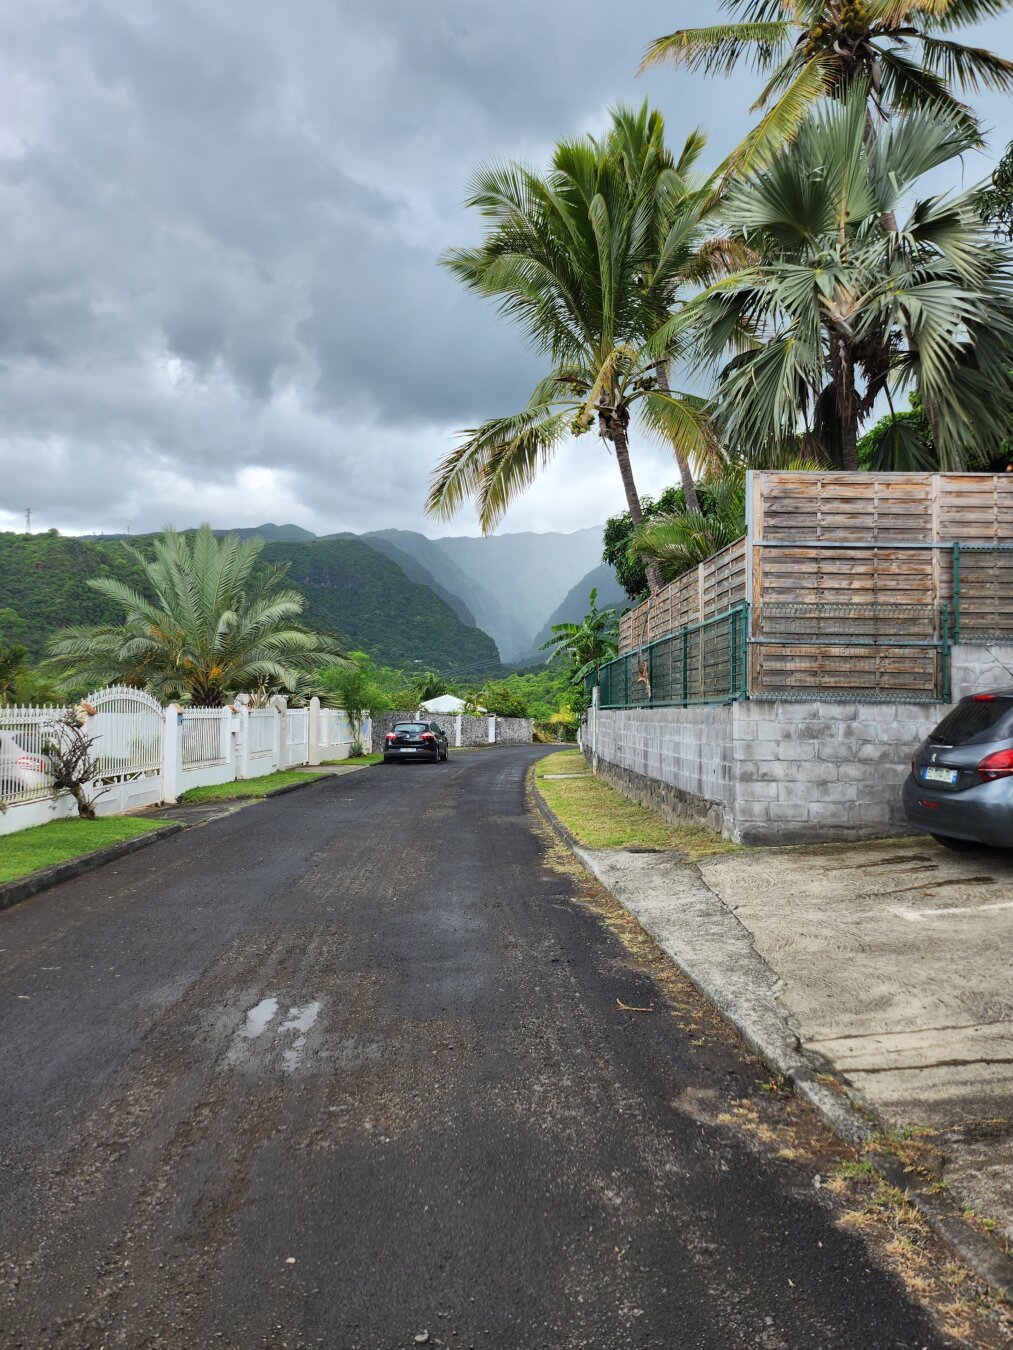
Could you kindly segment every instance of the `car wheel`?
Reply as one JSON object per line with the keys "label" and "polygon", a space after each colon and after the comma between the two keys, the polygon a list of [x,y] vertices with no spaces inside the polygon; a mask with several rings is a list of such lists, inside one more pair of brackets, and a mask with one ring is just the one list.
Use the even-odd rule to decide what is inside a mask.
{"label": "car wheel", "polygon": [[932,834],[931,837],[939,844],[954,851],[972,851],[986,847],[977,842],[946,835]]}

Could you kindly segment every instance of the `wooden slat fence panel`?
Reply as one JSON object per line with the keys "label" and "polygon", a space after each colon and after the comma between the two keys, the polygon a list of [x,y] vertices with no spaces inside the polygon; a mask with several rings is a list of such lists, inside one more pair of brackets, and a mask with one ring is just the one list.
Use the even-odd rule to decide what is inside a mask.
{"label": "wooden slat fence panel", "polygon": [[746,598],[746,541],[743,537],[666,586],[653,597],[623,616],[619,625],[619,653],[624,653],[706,619],[725,613]]}

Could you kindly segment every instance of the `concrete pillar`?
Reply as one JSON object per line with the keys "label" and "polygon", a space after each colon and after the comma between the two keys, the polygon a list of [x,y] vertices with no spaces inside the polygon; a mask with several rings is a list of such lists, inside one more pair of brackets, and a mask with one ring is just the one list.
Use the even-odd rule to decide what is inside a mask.
{"label": "concrete pillar", "polygon": [[496,740],[496,715],[489,715],[488,720],[488,743],[494,744]]}
{"label": "concrete pillar", "polygon": [[180,707],[173,704],[166,707],[163,737],[162,766],[162,800],[168,804],[175,804],[179,793],[181,766]]}
{"label": "concrete pillar", "polygon": [[460,747],[462,743],[462,714],[458,713],[455,718],[454,743],[455,747]]}
{"label": "concrete pillar", "polygon": [[322,759],[320,743],[320,717],[321,709],[319,697],[313,696],[308,704],[308,747],[307,756],[309,765],[318,765]]}

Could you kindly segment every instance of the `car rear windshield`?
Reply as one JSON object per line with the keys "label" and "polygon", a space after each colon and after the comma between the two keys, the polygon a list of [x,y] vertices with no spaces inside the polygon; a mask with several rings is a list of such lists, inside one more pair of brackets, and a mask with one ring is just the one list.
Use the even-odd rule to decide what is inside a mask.
{"label": "car rear windshield", "polygon": [[396,724],[394,727],[394,733],[416,733],[428,730],[428,724],[418,723],[407,723],[403,724]]}
{"label": "car rear windshield", "polygon": [[930,735],[930,740],[948,745],[958,745],[971,740],[996,727],[1013,708],[1013,699],[996,697],[992,699],[973,698],[963,701],[949,713]]}

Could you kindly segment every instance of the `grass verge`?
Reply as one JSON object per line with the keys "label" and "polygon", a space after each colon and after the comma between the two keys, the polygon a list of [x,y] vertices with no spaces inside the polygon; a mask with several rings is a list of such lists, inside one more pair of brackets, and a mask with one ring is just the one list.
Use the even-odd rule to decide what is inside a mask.
{"label": "grass verge", "polygon": [[109,817],[91,821],[76,818],[56,821],[4,837],[0,843],[0,883],[21,879],[50,866],[68,861],[173,823],[164,819],[146,820],[130,817]]}
{"label": "grass verge", "polygon": [[322,761],[323,765],[331,766],[354,765],[366,765],[376,763],[381,761],[383,757],[381,753],[370,753],[365,755],[332,760]]}
{"label": "grass verge", "polygon": [[188,790],[179,797],[180,802],[190,804],[220,800],[263,798],[270,791],[297,783],[315,781],[327,775],[312,775],[300,770],[287,770],[256,778],[194,788]]}
{"label": "grass verge", "polygon": [[634,847],[662,850],[678,850],[690,861],[738,850],[738,846],[702,826],[693,824],[677,825],[667,822],[651,809],[632,802],[591,774],[580,750],[566,750],[546,757],[536,765],[536,786],[547,805],[581,845],[591,849]]}

